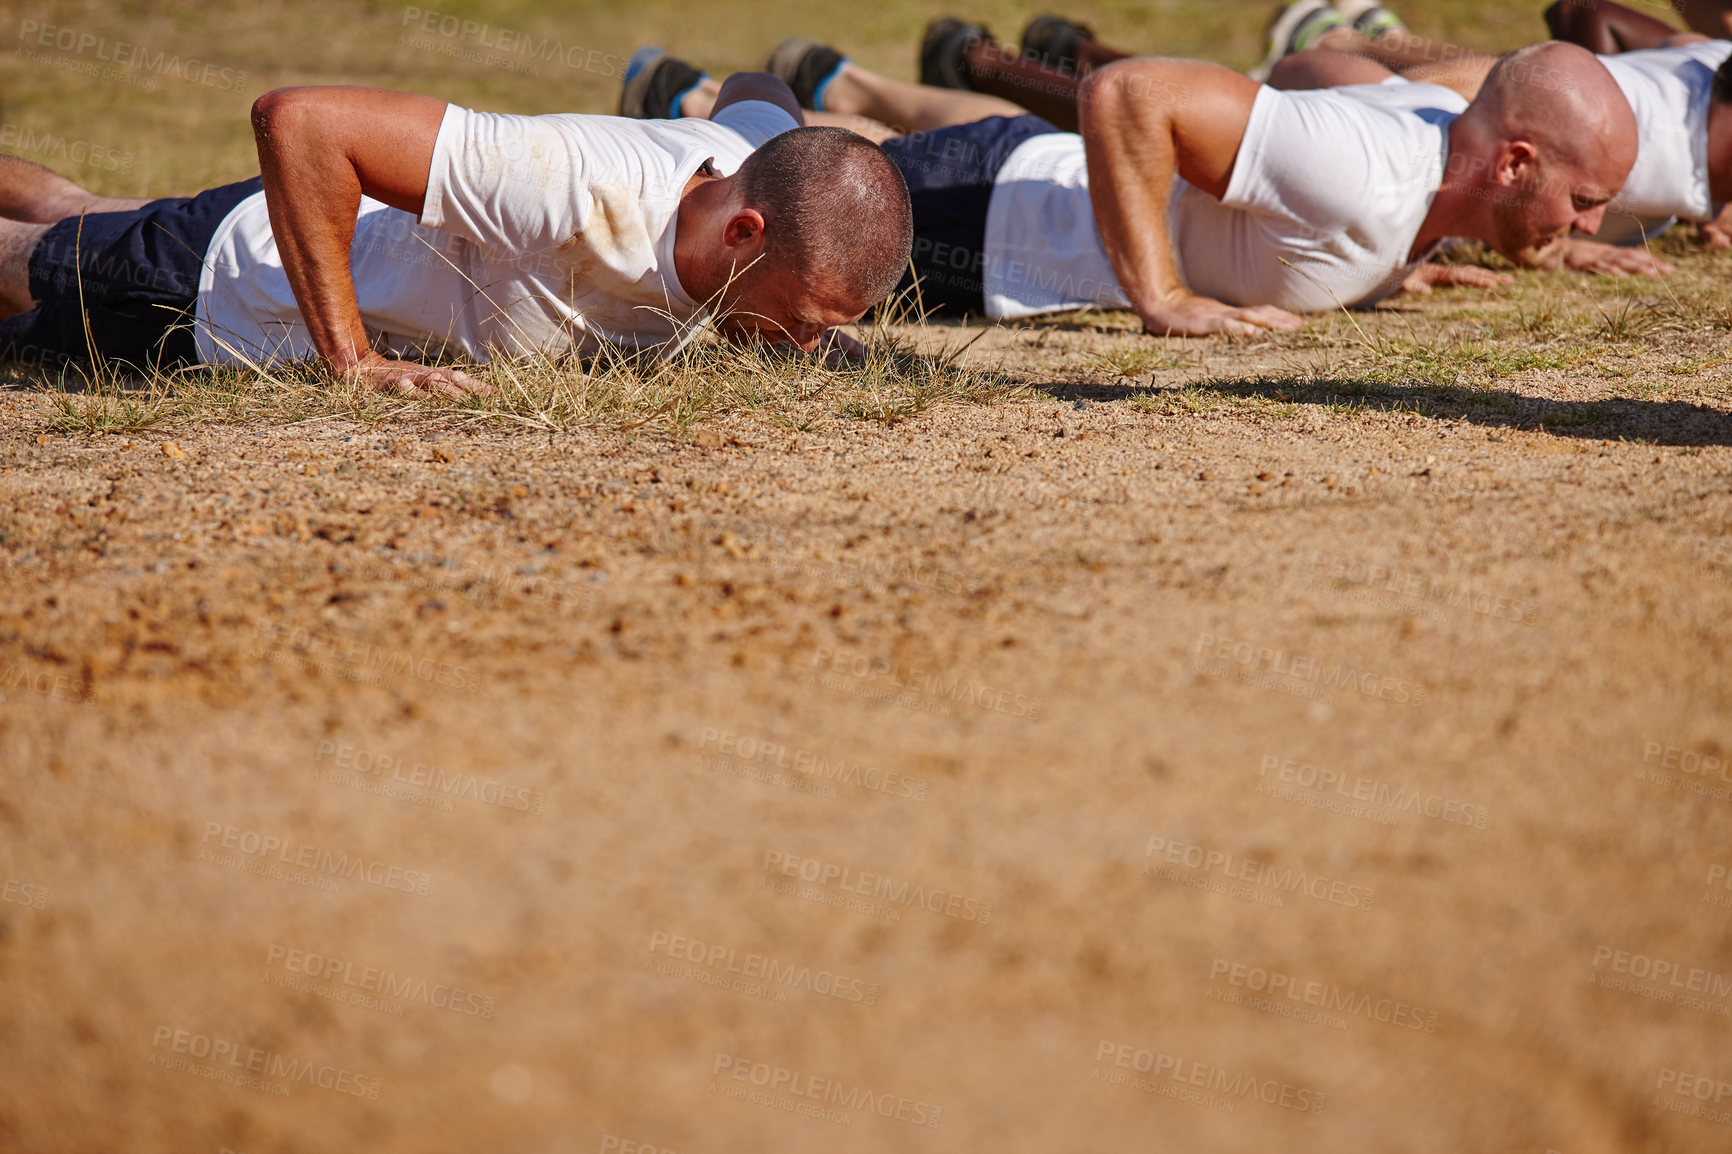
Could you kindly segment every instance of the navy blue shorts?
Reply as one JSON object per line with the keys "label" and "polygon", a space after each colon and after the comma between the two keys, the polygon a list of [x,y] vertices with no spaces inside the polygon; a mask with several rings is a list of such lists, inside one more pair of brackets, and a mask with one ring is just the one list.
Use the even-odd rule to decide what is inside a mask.
{"label": "navy blue shorts", "polygon": [[[71,217],[51,225],[31,254],[28,271],[30,292],[38,307],[0,323],[0,361],[20,361],[52,367],[90,360],[90,345],[106,361],[144,369],[194,363],[198,360],[192,330],[193,312],[205,256],[217,227],[241,201],[261,190],[263,182],[257,177],[185,198],[160,199],[136,210]],[[84,315],[89,317],[90,339],[87,344]]]}
{"label": "navy blue shorts", "polygon": [[901,171],[909,189],[914,227],[911,275],[905,274],[901,289],[907,290],[918,277],[921,304],[937,315],[984,315],[985,307],[983,278],[987,213],[995,181],[1009,154],[1028,139],[1061,130],[1039,117],[1026,115],[1012,118],[994,117],[884,141],[882,148]]}

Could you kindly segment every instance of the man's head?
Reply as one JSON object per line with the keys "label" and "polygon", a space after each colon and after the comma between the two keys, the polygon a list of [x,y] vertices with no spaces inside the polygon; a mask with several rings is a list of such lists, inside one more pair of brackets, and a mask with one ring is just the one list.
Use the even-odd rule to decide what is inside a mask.
{"label": "man's head", "polygon": [[1473,103],[1453,127],[1449,179],[1486,204],[1484,239],[1506,256],[1514,257],[1578,230],[1590,234],[1598,230],[1607,204],[1622,187],[1636,159],[1638,139],[1635,116],[1613,77],[1591,53],[1574,45],[1552,42],[1517,50],[1498,60]]}
{"label": "man's head", "polygon": [[907,265],[912,242],[912,216],[906,186],[898,169],[876,145],[851,131],[828,127],[795,129],[778,135],[756,150],[729,179],[715,181],[693,205],[689,225],[684,205],[675,243],[683,284],[700,299],[719,297],[723,333],[736,340],[758,335],[767,340],[813,348],[827,328],[856,320],[892,291]]}

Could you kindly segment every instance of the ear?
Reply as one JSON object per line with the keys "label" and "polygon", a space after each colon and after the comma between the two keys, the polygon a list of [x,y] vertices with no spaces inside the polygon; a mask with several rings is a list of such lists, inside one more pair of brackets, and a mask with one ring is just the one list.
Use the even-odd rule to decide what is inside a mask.
{"label": "ear", "polygon": [[1524,140],[1507,141],[1501,152],[1495,175],[1498,183],[1507,187],[1523,184],[1532,177],[1535,170],[1537,152],[1532,142]]}
{"label": "ear", "polygon": [[757,210],[744,206],[735,212],[723,226],[723,243],[727,248],[750,250],[743,255],[754,256],[761,247],[765,229],[764,219]]}

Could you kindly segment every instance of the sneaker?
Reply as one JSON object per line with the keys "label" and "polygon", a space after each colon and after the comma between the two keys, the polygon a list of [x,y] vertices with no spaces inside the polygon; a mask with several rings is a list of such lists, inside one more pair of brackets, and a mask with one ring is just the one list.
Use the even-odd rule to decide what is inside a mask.
{"label": "sneaker", "polygon": [[1043,15],[1035,18],[1028,24],[1022,36],[1021,45],[1024,56],[1068,75],[1077,75],[1077,50],[1082,42],[1094,39],[1094,33],[1089,27],[1055,15]]}
{"label": "sneaker", "polygon": [[657,46],[644,46],[634,53],[625,72],[620,103],[619,115],[639,119],[680,119],[680,103],[684,96],[699,85],[708,76],[686,62],[671,56]]}
{"label": "sneaker", "polygon": [[849,60],[833,48],[809,40],[789,39],[778,46],[769,59],[764,70],[783,80],[793,91],[801,107],[815,111],[825,111],[823,99],[825,91]]}
{"label": "sneaker", "polygon": [[1284,56],[1311,48],[1324,33],[1348,26],[1346,20],[1325,0],[1294,0],[1277,11],[1268,29],[1269,51],[1263,62],[1248,74],[1260,82],[1265,81],[1274,67]]}
{"label": "sneaker", "polygon": [[1372,9],[1380,7],[1378,0],[1332,0],[1332,5],[1345,22],[1352,24]]}
{"label": "sneaker", "polygon": [[920,84],[949,89],[971,90],[972,86],[964,57],[968,48],[978,41],[992,41],[993,37],[986,29],[955,18],[939,17],[928,23],[919,52]]}
{"label": "sneaker", "polygon": [[[1366,40],[1374,40],[1390,32],[1406,32],[1406,24],[1394,13],[1377,3],[1364,0],[1338,0],[1336,8],[1349,23],[1353,30]],[[1354,10],[1351,16],[1347,10],[1349,4],[1353,5]]]}

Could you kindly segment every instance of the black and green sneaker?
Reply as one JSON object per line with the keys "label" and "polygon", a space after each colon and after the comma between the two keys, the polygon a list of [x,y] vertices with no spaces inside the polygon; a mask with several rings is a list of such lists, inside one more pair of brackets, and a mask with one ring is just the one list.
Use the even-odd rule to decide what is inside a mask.
{"label": "black and green sneaker", "polygon": [[707,76],[687,62],[671,56],[656,46],[644,46],[634,53],[625,72],[619,111],[621,116],[639,119],[679,119],[680,103],[684,96],[701,83]]}
{"label": "black and green sneaker", "polygon": [[920,84],[948,89],[973,90],[965,57],[968,48],[980,41],[992,42],[993,38],[985,28],[951,17],[940,17],[928,23],[919,52]]}
{"label": "black and green sneaker", "polygon": [[826,89],[849,60],[833,48],[810,40],[790,39],[779,45],[769,58],[765,70],[787,83],[802,108],[818,111],[825,111],[824,98]]}
{"label": "black and green sneaker", "polygon": [[1020,44],[1024,56],[1068,75],[1076,75],[1079,71],[1077,63],[1078,48],[1083,43],[1094,39],[1094,32],[1088,27],[1059,16],[1049,14],[1036,17],[1026,27]]}

